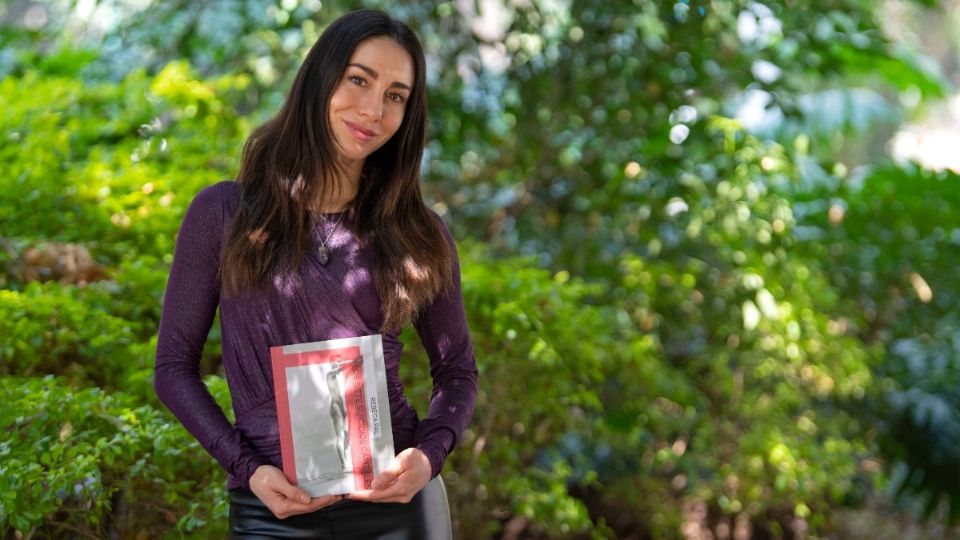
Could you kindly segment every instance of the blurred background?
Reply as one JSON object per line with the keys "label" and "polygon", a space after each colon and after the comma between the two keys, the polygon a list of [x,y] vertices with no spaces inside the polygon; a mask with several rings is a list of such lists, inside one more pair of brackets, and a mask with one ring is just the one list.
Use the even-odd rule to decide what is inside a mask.
{"label": "blurred background", "polygon": [[[276,112],[307,49],[334,18],[360,6],[384,9],[417,29],[428,55],[430,128],[423,183],[428,203],[449,222],[460,244],[465,295],[482,378],[474,422],[445,468],[457,539],[846,539],[960,538],[960,347],[960,9],[960,1],[853,0],[671,1],[500,0],[323,2],[319,0],[4,0],[0,10],[0,538],[217,538],[226,534],[224,473],[157,401],[151,387],[156,328],[179,221],[197,190],[236,174],[240,147],[250,130]],[[427,362],[410,332],[404,377],[421,412],[430,394]],[[200,366],[213,393],[228,407],[216,324]]]}

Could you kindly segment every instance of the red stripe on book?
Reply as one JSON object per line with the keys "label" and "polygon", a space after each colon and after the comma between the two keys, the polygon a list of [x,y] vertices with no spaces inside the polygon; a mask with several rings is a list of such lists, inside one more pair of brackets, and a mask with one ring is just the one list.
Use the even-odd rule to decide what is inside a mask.
{"label": "red stripe on book", "polygon": [[348,422],[351,457],[353,464],[353,472],[356,489],[361,490],[371,489],[373,478],[372,458],[370,447],[370,437],[362,366],[362,362],[355,362],[350,365],[346,373]]}
{"label": "red stripe on book", "polygon": [[270,348],[277,411],[283,472],[291,484],[297,485],[296,463],[294,457],[294,452],[292,436],[291,414],[288,397],[285,370],[286,364],[282,345]]}

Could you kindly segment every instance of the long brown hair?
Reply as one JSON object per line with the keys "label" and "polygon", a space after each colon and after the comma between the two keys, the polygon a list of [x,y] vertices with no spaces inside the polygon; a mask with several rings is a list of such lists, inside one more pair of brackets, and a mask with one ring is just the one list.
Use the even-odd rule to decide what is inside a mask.
{"label": "long brown hair", "polygon": [[300,265],[307,249],[312,221],[308,206],[336,194],[338,169],[335,146],[328,120],[328,103],[356,47],[364,40],[380,36],[390,37],[406,50],[414,63],[414,79],[401,126],[391,139],[365,160],[356,196],[350,204],[351,226],[360,241],[371,244],[375,257],[374,278],[384,320],[382,329],[397,331],[438,294],[445,292],[452,284],[452,250],[437,221],[423,202],[420,186],[420,169],[427,123],[424,55],[418,39],[409,27],[379,11],[363,10],[350,13],[333,22],[310,50],[279,113],[253,131],[245,143],[238,181],[241,187],[241,201],[229,229],[220,268],[225,296],[237,295],[247,289],[266,286],[269,277],[278,272],[292,271]]}

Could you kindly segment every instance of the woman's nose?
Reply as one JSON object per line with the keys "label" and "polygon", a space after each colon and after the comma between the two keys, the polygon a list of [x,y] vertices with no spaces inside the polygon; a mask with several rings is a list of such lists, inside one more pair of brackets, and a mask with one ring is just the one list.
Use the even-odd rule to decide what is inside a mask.
{"label": "woman's nose", "polygon": [[362,115],[378,121],[382,118],[384,105],[377,97],[377,92],[365,92],[360,101],[359,107],[359,111]]}

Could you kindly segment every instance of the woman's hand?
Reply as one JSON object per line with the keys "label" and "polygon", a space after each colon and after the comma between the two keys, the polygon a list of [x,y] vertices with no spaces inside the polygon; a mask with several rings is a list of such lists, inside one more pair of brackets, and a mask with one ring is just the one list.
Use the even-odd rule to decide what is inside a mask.
{"label": "woman's hand", "polygon": [[374,479],[371,490],[356,491],[347,495],[347,499],[374,502],[387,502],[408,503],[430,481],[432,469],[429,460],[423,452],[416,448],[410,448],[397,455],[389,467],[384,470]]}
{"label": "woman's hand", "polygon": [[260,465],[249,479],[250,490],[281,520],[294,515],[312,512],[341,500],[343,497],[339,495],[328,496],[311,499],[308,494],[299,488],[289,483],[281,470],[271,465]]}

